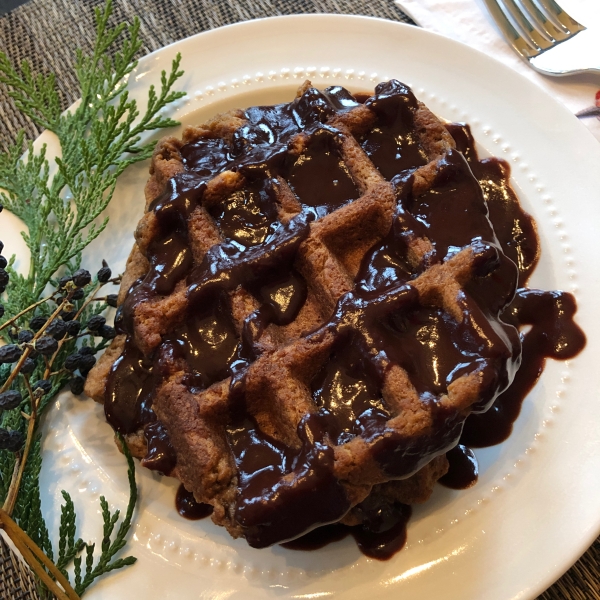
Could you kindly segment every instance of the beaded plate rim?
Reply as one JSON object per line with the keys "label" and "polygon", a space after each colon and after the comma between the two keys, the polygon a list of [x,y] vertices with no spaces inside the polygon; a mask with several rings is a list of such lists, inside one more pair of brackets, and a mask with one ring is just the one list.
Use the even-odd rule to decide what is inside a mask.
{"label": "beaded plate rim", "polygon": [[[563,218],[543,180],[514,147],[507,136],[476,114],[471,116],[444,97],[417,83],[412,89],[438,115],[452,121],[459,120],[469,122],[479,143],[486,149],[497,148],[501,151],[494,154],[509,160],[517,187],[525,188],[526,192],[518,190],[519,197],[526,197],[527,205],[543,206],[545,211],[542,217],[536,208],[535,221],[544,220],[543,232],[552,229],[555,242],[563,248],[562,266],[570,281],[568,291],[579,292],[577,264],[573,256],[570,238],[566,231]],[[387,73],[380,77],[377,72],[325,66],[295,66],[261,71],[224,80],[220,79],[199,87],[180,101],[169,113],[178,118],[200,110],[205,104],[212,105],[258,87],[289,86],[298,85],[308,77],[317,86],[341,83],[353,88],[388,79]],[[188,537],[163,524],[149,528],[140,517],[135,533],[135,543],[145,546],[152,552],[185,568],[181,561],[213,569],[269,586],[283,582],[293,584],[311,575],[301,570],[283,572],[273,567],[241,564],[224,557],[202,555],[193,548]],[[436,529],[432,535],[441,536],[512,486],[522,476],[525,464],[531,460],[537,449],[551,438],[551,431],[568,391],[571,374],[571,360],[561,364],[560,383],[553,391],[553,401],[544,405],[544,414],[528,445],[515,459],[514,463],[478,494],[478,498],[456,511],[445,527]],[[106,483],[106,476],[93,478],[84,475],[76,461],[91,462],[91,457],[70,437],[65,444],[56,439],[50,443],[61,455],[62,468],[69,469],[69,485],[88,490],[97,496],[102,483]],[[414,545],[428,544],[430,540],[424,538],[411,541],[410,524],[407,551]],[[57,404],[63,408],[73,400],[62,395]],[[65,427],[57,438],[73,434]],[[67,457],[76,449],[80,458]],[[196,544],[203,545],[203,540],[199,539]]]}

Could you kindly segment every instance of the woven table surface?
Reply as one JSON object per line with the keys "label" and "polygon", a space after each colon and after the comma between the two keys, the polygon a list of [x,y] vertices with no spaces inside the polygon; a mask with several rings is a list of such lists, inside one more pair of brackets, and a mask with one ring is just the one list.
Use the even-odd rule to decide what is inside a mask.
{"label": "woven table surface", "polygon": [[[141,22],[142,55],[199,32],[248,19],[280,15],[306,13],[332,13],[366,15],[410,23],[409,19],[389,0],[250,0],[246,1],[208,0],[114,0],[113,22],[131,21],[136,14]],[[94,34],[93,7],[104,4],[99,0],[31,0],[0,17],[0,50],[6,53],[14,64],[26,58],[35,72],[55,72],[65,108],[78,98],[77,85],[73,70],[76,48],[91,50]],[[581,559],[558,581],[537,600],[600,600],[600,537]],[[38,599],[34,581],[29,572],[0,538],[0,600]],[[18,131],[24,128],[30,140],[42,133],[15,108],[4,87],[0,86],[0,150],[15,139]],[[20,0],[0,0],[0,14],[18,4]]]}

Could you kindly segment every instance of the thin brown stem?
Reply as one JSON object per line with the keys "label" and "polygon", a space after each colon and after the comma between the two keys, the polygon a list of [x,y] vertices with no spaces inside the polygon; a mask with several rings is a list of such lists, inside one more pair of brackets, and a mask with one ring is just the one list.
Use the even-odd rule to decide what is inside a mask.
{"label": "thin brown stem", "polygon": [[[52,356],[49,361],[46,359],[46,368],[44,374],[43,379],[47,379],[53,373],[51,372],[54,361],[58,355],[64,343],[70,339],[66,337],[58,341],[58,348]],[[85,308],[94,300],[94,296],[98,291],[104,284],[97,284],[96,287],[77,312],[74,319],[77,319],[82,313]]]}
{"label": "thin brown stem", "polygon": [[[81,600],[66,578],[54,564],[26,533],[19,527],[3,509],[0,509],[0,525],[6,532],[30,567],[39,578],[56,597],[59,600]],[[48,570],[52,577],[45,571],[44,566]]]}
{"label": "thin brown stem", "polygon": [[[37,422],[37,413],[39,401],[35,397],[31,389],[28,378],[24,377],[25,382],[29,393],[32,410],[28,424],[27,435],[23,452],[16,474],[13,474],[7,495],[2,509],[10,516],[14,509],[27,460],[31,446]],[[5,383],[0,390],[0,393],[8,389],[18,374],[22,365],[30,352],[30,347],[26,347],[25,350]],[[33,343],[42,336],[44,332],[54,318],[58,316],[65,302],[70,301],[67,297],[51,315],[43,326],[36,334],[32,340]],[[58,348],[49,361],[45,356],[46,367],[43,379],[47,379],[52,371],[52,365],[65,339],[59,341]],[[98,284],[93,292],[79,310],[76,315],[77,318],[93,299],[94,296],[100,288],[102,284]]]}
{"label": "thin brown stem", "polygon": [[36,302],[20,312],[16,315],[4,323],[0,327],[0,331],[4,329],[35,308],[51,299],[55,296],[56,292],[51,295]]}
{"label": "thin brown stem", "polygon": [[7,495],[2,509],[10,516],[11,516],[15,506],[23,475],[34,434],[37,418],[37,412],[38,402],[32,392],[28,377],[24,377],[25,382],[30,398],[32,410],[28,423],[27,435],[22,456],[20,461],[18,470],[16,476],[13,474]]}
{"label": "thin brown stem", "polygon": [[4,504],[7,505],[11,496],[12,490],[17,489],[16,484],[17,479],[19,475],[21,462],[21,454],[17,453],[15,456],[15,462],[11,479],[8,492]]}
{"label": "thin brown stem", "polygon": [[[23,364],[28,357],[31,351],[30,347],[26,347],[23,353],[4,384],[0,389],[0,393],[6,391],[12,384],[17,375],[18,375]],[[61,312],[64,300],[51,315],[42,327],[35,335],[29,344],[34,344],[36,340],[41,337],[49,325]]]}

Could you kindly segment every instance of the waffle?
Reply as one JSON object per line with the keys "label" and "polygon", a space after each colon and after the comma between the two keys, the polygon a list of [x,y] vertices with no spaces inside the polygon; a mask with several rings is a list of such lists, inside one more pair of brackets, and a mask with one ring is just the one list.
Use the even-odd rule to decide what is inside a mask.
{"label": "waffle", "polygon": [[232,111],[157,144],[146,189],[146,212],[140,222],[119,295],[118,335],[87,378],[86,393],[104,403],[107,418],[145,465],[177,477],[198,500],[214,506],[213,520],[257,548],[287,541],[328,522],[361,523],[367,505],[424,501],[447,466],[444,453],[456,444],[468,414],[485,411],[511,381],[521,359],[518,331],[498,318],[515,293],[518,269],[505,255],[491,225],[481,188],[445,127],[401,82],[378,84],[375,94],[362,103],[341,87],[318,91],[306,81],[290,104]]}

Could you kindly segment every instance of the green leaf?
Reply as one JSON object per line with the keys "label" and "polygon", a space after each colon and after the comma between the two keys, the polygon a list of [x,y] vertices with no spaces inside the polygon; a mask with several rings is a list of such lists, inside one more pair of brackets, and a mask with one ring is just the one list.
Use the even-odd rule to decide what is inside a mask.
{"label": "green leaf", "polygon": [[[185,94],[173,88],[183,73],[180,69],[181,56],[177,55],[169,72],[162,72],[160,87],[149,89],[147,106],[143,114],[127,91],[127,78],[137,64],[136,59],[142,46],[139,20],[111,27],[112,1],[107,0],[103,7],[94,9],[96,22],[96,39],[90,55],[77,50],[75,69],[81,92],[81,101],[68,112],[63,112],[55,74],[35,74],[26,60],[13,66],[4,52],[0,52],[0,79],[18,108],[39,127],[52,131],[60,145],[59,158],[50,159],[46,146],[35,148],[22,131],[0,156],[0,203],[23,221],[26,230],[21,234],[30,253],[29,269],[23,274],[16,271],[17,258],[12,256],[6,269],[10,279],[6,293],[0,294],[4,311],[0,326],[10,320],[11,326],[0,331],[0,336],[8,343],[20,328],[28,328],[30,320],[36,316],[49,317],[57,308],[57,281],[81,267],[83,250],[105,230],[108,220],[102,215],[112,198],[118,177],[128,166],[151,157],[156,142],[146,141],[148,132],[177,125],[172,119],[162,116],[162,110]],[[83,344],[101,351],[108,343],[105,339],[98,343],[85,329],[82,334],[64,338],[52,358],[40,357],[31,375],[18,374],[10,387],[20,391],[24,399],[20,408],[0,413],[0,427],[26,434],[29,421],[35,424],[12,516],[21,528],[52,558],[53,548],[42,512],[40,498],[41,446],[43,431],[39,426],[39,419],[72,375],[64,367],[65,359]],[[72,565],[75,588],[80,595],[100,576],[136,562],[134,557],[119,557],[131,527],[137,496],[134,464],[125,442],[121,440],[128,465],[130,496],[126,512],[111,511],[105,497],[100,498],[103,521],[102,541],[98,544],[84,541],[77,537],[77,519],[74,502],[68,492],[63,491],[56,564],[65,577]],[[6,499],[23,455],[0,450],[0,502]],[[71,301],[82,323],[107,308],[103,302],[84,304],[96,288],[95,282],[84,289],[84,298]],[[35,402],[28,382],[49,378],[53,389]],[[13,365],[0,365],[0,385],[7,381]]]}
{"label": "green leaf", "polygon": [[59,553],[56,565],[62,572],[64,576],[68,578],[68,574],[66,568],[73,560],[78,553],[82,551],[85,545],[81,539],[75,540],[76,532],[76,517],[74,505],[70,495],[64,489],[62,493],[65,503],[61,508],[61,517],[59,531]]}
{"label": "green leaf", "polygon": [[101,554],[95,566],[93,562],[94,544],[86,544],[86,569],[85,576],[77,582],[76,578],[75,591],[81,596],[97,577],[132,564],[137,560],[133,557],[113,558],[125,545],[127,536],[132,524],[133,515],[137,499],[137,486],[135,476],[135,465],[130,452],[122,436],[117,434],[128,464],[128,475],[130,490],[129,500],[125,516],[118,528],[116,536],[112,539],[115,527],[119,521],[120,511],[116,510],[112,515],[104,496],[100,498],[101,509],[104,523],[101,550]]}

